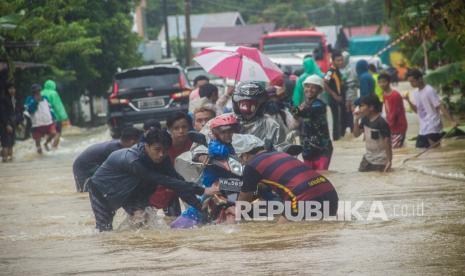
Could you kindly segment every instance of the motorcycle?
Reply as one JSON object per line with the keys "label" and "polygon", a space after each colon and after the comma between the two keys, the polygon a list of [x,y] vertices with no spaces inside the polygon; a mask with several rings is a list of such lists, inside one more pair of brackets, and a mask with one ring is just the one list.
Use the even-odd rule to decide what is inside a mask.
{"label": "motorcycle", "polygon": [[[213,169],[219,177],[217,181],[219,187],[220,193],[204,199],[203,202],[202,214],[204,223],[221,223],[227,220],[225,210],[229,207],[235,204],[243,184],[243,167],[236,155],[231,155],[226,159],[218,159],[204,156],[203,162],[199,162],[199,157],[193,155],[190,151],[184,153],[177,158],[175,162],[175,168],[187,181],[200,182],[203,172],[208,168]],[[188,135],[191,140],[199,145],[207,148],[208,144],[206,135],[195,131],[190,131]],[[302,147],[298,145],[287,145],[281,150],[295,156],[302,152]],[[189,228],[193,226],[190,221],[177,220],[172,224],[172,228]],[[269,187],[264,187],[254,194],[258,197],[269,198]],[[240,134],[233,135],[232,145],[236,150],[240,145]],[[265,141],[265,147],[271,149],[272,145]]]}
{"label": "motorcycle", "polygon": [[[204,155],[203,162],[199,162],[197,158],[190,153],[192,152],[186,152],[179,156],[175,162],[175,168],[188,181],[200,182],[202,176],[207,168],[216,173],[214,174],[220,176],[216,182],[219,186],[220,193],[203,199],[202,216],[202,223],[220,223],[225,221],[226,217],[224,211],[227,207],[232,206],[237,198],[243,183],[242,180],[243,167],[237,157],[232,154],[225,159],[219,159]],[[206,136],[195,131],[190,131],[188,135],[192,141],[204,147],[209,147]],[[178,219],[172,224],[172,228],[189,228],[191,225],[191,221]],[[233,135],[233,147],[235,139]],[[192,214],[192,219],[196,219]]]}

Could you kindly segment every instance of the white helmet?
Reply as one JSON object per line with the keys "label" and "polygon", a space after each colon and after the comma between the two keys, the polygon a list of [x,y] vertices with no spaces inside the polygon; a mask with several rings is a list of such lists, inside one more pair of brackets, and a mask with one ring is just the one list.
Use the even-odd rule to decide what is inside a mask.
{"label": "white helmet", "polygon": [[234,148],[237,155],[241,155],[241,154],[249,152],[254,149],[260,147],[264,147],[265,144],[262,140],[255,136],[250,134],[234,134],[232,144]]}
{"label": "white helmet", "polygon": [[312,75],[308,77],[303,81],[303,85],[308,84],[312,84],[320,86],[322,88],[324,88],[324,84],[323,79],[319,76],[315,74]]}

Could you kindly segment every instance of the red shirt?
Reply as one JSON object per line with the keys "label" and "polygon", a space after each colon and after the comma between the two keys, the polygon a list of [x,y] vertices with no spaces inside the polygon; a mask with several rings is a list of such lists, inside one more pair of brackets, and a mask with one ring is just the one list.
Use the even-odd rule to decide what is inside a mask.
{"label": "red shirt", "polygon": [[192,145],[192,141],[188,140],[187,140],[185,144],[181,147],[179,148],[175,148],[172,144],[168,150],[168,155],[169,155],[171,159],[173,164],[174,164],[176,157],[187,151],[189,151]]}
{"label": "red shirt", "polygon": [[[160,209],[169,207],[171,203],[176,197],[176,193],[172,190],[160,185],[156,189],[149,199],[150,205]],[[172,145],[168,150],[168,154],[173,164],[174,164],[176,157],[185,152],[190,150],[193,141],[188,140],[181,148],[176,148]]]}
{"label": "red shirt", "polygon": [[390,95],[383,94],[384,98],[384,106],[386,113],[386,118],[392,134],[405,134],[407,129],[407,123],[403,101],[402,97],[396,90],[392,90]]}

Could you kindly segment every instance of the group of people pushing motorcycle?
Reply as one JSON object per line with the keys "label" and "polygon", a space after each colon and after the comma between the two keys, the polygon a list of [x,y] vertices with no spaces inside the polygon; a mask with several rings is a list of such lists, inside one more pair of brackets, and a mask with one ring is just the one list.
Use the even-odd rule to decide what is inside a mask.
{"label": "group of people pushing motorcycle", "polygon": [[[182,169],[177,171],[167,156],[170,140],[165,131],[158,127],[150,127],[143,133],[143,139],[130,148],[124,148],[111,153],[87,182],[92,209],[95,215],[97,228],[101,231],[111,230],[113,218],[116,210],[123,207],[130,216],[140,216],[147,205],[147,195],[151,195],[159,185],[172,190],[189,206],[171,224],[171,228],[188,228],[207,223],[234,223],[236,219],[235,201],[290,201],[294,209],[298,201],[316,201],[329,207],[329,215],[335,215],[337,211],[338,197],[333,185],[323,176],[318,173],[309,165],[294,157],[302,152],[302,147],[290,144],[285,138],[287,134],[277,121],[263,111],[268,95],[263,84],[255,82],[241,82],[235,89],[232,96],[234,113],[217,116],[208,122],[199,132],[190,131],[189,136],[194,143],[189,153],[178,157],[190,159],[185,161],[201,168],[198,181],[186,182]],[[305,105],[292,112],[297,120],[299,116],[305,117]],[[312,85],[323,87],[322,81],[314,80]],[[308,154],[308,145],[304,145],[304,153]],[[280,221],[286,220],[281,216]]]}

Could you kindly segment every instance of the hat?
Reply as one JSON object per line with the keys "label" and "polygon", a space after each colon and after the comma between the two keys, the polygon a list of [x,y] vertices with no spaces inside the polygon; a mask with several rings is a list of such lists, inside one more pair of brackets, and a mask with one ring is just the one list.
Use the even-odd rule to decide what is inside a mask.
{"label": "hat", "polygon": [[265,146],[264,142],[262,140],[255,136],[250,134],[234,134],[232,144],[235,150],[236,154],[240,155],[241,154],[249,152],[256,148]]}
{"label": "hat", "polygon": [[31,87],[31,91],[33,92],[38,90],[42,90],[42,88],[40,84],[33,84]]}
{"label": "hat", "polygon": [[315,74],[312,75],[308,77],[304,80],[303,85],[308,84],[312,84],[322,87],[320,88],[324,88],[324,86],[323,79],[317,75]]}
{"label": "hat", "polygon": [[210,125],[210,127],[212,130],[217,128],[230,126],[229,127],[237,126],[239,123],[236,117],[232,114],[224,114],[219,116],[218,116],[211,120]]}

